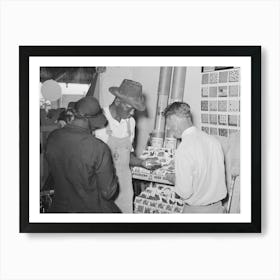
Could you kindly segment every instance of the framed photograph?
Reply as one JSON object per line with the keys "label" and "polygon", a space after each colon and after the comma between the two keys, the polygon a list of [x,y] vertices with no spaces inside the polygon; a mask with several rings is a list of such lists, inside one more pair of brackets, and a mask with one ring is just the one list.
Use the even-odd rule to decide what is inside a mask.
{"label": "framed photograph", "polygon": [[48,232],[161,233],[261,232],[261,46],[19,46],[20,148],[20,233]]}

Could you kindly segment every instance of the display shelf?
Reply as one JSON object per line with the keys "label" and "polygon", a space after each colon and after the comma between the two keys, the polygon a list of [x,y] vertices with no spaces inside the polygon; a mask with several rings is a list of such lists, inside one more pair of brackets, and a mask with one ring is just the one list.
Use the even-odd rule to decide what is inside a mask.
{"label": "display shelf", "polygon": [[200,118],[201,129],[207,133],[213,135],[217,135],[225,137],[229,137],[231,134],[240,130],[240,68],[232,68],[230,69],[205,72],[201,72],[201,120]]}
{"label": "display shelf", "polygon": [[144,214],[142,213],[163,214],[182,213],[183,211],[184,203],[182,199],[175,193],[173,185],[171,186],[160,184],[153,184],[145,189],[141,194],[135,197],[134,204],[134,213]]}
{"label": "display shelf", "polygon": [[[135,179],[152,182],[155,183],[160,183],[169,185],[173,185],[172,184],[170,181],[166,180],[164,175],[163,174],[161,175],[157,173],[157,174],[152,173],[154,172],[145,171],[145,169],[144,168],[140,168],[136,169],[137,168],[132,168],[132,178]],[[139,170],[139,169],[143,169],[144,170]]]}

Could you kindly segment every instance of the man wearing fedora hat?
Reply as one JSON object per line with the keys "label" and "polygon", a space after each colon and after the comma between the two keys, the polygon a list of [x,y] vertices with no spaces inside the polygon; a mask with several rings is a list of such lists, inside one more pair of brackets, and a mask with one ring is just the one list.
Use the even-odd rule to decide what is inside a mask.
{"label": "man wearing fedora hat", "polygon": [[107,120],[103,114],[97,99],[93,97],[85,97],[77,101],[73,106],[72,111],[74,119],[63,127],[52,132],[47,139],[46,150],[46,157],[54,183],[54,199],[49,212],[70,212],[74,213],[83,212],[109,213],[121,211],[114,203],[114,196],[118,189],[118,185],[110,150],[107,145],[92,135],[92,130],[103,127],[107,124]]}
{"label": "man wearing fedora hat", "polygon": [[132,176],[130,166],[140,166],[148,169],[152,169],[156,159],[145,159],[145,160],[135,157],[132,145],[134,140],[135,122],[133,115],[135,110],[142,111],[146,109],[144,98],[142,91],[142,85],[138,82],[126,79],[121,83],[120,87],[110,87],[109,90],[115,97],[113,103],[108,107],[103,108],[104,113],[108,121],[107,127],[95,131],[95,135],[110,147],[119,182],[120,188],[119,194],[115,201],[115,202],[123,213],[133,213],[133,197]]}

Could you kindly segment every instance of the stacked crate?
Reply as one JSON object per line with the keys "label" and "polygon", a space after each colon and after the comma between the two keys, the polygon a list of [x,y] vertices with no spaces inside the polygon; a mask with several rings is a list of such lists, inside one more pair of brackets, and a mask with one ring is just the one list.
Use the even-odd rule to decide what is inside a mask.
{"label": "stacked crate", "polygon": [[138,196],[136,196],[134,203],[134,213],[150,213],[154,214],[156,213],[160,214],[177,213],[182,213],[184,204],[180,197],[174,192],[174,187],[161,184],[153,184],[147,188]]}

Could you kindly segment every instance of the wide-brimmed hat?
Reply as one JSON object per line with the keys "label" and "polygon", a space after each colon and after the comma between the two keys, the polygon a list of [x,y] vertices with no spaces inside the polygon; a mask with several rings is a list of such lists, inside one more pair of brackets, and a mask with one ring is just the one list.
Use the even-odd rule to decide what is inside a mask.
{"label": "wide-brimmed hat", "polygon": [[137,110],[142,111],[146,109],[145,103],[144,96],[142,92],[142,85],[138,82],[132,80],[124,79],[120,86],[121,87],[110,87],[109,90],[110,92],[121,100],[130,105]]}
{"label": "wide-brimmed hat", "polygon": [[106,117],[105,117],[97,99],[91,96],[87,96],[82,98],[73,104],[74,106],[74,111],[75,117],[80,118],[86,118],[90,120],[91,125],[95,128],[100,128],[104,127],[107,123],[107,121]]}

